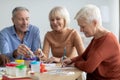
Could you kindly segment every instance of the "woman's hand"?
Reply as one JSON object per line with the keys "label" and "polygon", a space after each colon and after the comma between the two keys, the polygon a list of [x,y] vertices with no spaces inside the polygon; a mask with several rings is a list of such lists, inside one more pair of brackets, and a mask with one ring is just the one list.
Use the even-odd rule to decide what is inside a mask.
{"label": "woman's hand", "polygon": [[39,61],[45,61],[46,63],[47,59],[47,58],[40,48],[38,49],[33,53],[41,60]]}
{"label": "woman's hand", "polygon": [[38,49],[33,53],[37,56],[40,57],[40,58],[44,56],[44,54],[40,48]]}
{"label": "woman's hand", "polygon": [[74,66],[74,62],[72,65],[72,60],[69,58],[65,59],[64,59],[62,63],[64,63],[61,65],[65,67],[66,66]]}
{"label": "woman's hand", "polygon": [[49,60],[48,58],[46,62],[49,63],[51,63],[56,62],[56,63],[60,62],[60,58],[54,57],[50,57]]}

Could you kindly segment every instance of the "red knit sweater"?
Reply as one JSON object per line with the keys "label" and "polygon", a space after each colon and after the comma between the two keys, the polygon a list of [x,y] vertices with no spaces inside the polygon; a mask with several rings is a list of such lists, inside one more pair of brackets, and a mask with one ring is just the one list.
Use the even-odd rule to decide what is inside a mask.
{"label": "red knit sweater", "polygon": [[82,56],[79,56],[71,60],[74,62],[75,62],[75,66],[81,70],[85,71],[86,73],[87,71],[87,80],[120,80],[120,48],[119,43],[114,35],[110,32],[108,33],[104,36],[100,37],[102,38],[96,39],[92,39],[91,43],[90,44]]}

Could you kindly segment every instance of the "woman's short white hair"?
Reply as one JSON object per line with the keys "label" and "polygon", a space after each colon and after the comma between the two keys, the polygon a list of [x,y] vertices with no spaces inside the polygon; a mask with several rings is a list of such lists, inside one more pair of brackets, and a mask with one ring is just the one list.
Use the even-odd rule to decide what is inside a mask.
{"label": "woman's short white hair", "polygon": [[70,22],[70,16],[68,11],[65,7],[59,6],[54,7],[50,12],[49,15],[49,20],[52,18],[56,17],[57,16],[58,16],[64,19],[65,21],[65,26],[68,26]]}
{"label": "woman's short white hair", "polygon": [[102,25],[101,13],[99,8],[97,6],[89,4],[90,5],[87,5],[80,9],[80,11],[76,14],[75,19],[78,19],[76,20],[81,19],[85,19],[87,23],[88,21],[88,23],[94,20],[100,21],[99,22],[99,24]]}

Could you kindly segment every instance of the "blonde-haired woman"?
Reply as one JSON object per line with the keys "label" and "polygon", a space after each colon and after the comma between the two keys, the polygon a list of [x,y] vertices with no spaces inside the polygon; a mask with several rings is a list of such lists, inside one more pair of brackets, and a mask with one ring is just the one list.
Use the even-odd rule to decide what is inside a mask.
{"label": "blonde-haired woman", "polygon": [[[77,56],[77,55],[81,55],[84,51],[84,48],[82,40],[79,34],[75,29],[71,29],[69,26],[70,20],[69,14],[66,8],[61,6],[56,6],[58,7],[55,7],[51,10],[49,14],[49,18],[50,24],[52,31],[48,31],[45,36],[43,47],[42,52],[43,50],[44,55],[44,59],[46,59],[48,63],[49,62],[60,62],[60,59],[64,56],[71,58]],[[51,49],[52,55],[53,56],[49,58],[50,49]],[[40,51],[41,50],[38,50],[38,54]]]}

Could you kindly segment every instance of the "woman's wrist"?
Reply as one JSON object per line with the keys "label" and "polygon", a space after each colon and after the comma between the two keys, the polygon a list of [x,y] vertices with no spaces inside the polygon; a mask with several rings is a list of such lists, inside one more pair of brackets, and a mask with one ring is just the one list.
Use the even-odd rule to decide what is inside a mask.
{"label": "woman's wrist", "polygon": [[70,62],[71,61],[69,64],[69,65],[73,63],[72,58],[70,58]]}
{"label": "woman's wrist", "polygon": [[43,56],[39,57],[40,61],[47,61],[48,58],[46,56]]}

